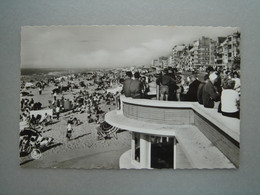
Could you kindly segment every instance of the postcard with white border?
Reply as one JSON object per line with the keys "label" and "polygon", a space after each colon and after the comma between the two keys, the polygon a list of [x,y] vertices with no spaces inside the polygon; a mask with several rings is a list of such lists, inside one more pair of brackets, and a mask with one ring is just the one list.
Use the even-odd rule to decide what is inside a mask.
{"label": "postcard with white border", "polygon": [[130,26],[110,25],[82,26],[22,26],[21,32],[20,122],[19,141],[20,166],[28,168],[69,168],[94,169],[239,169],[240,140],[240,54],[241,33],[239,27],[165,26]]}

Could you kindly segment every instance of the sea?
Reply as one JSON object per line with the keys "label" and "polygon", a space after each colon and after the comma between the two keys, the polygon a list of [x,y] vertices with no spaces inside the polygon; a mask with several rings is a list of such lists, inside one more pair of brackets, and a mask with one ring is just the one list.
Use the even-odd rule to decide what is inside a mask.
{"label": "sea", "polygon": [[65,68],[67,69],[49,68],[21,68],[21,74],[20,78],[21,82],[30,82],[39,81],[43,79],[53,78],[56,77],[70,75],[72,74],[85,73],[93,71],[92,69],[71,69]]}
{"label": "sea", "polygon": [[85,68],[77,69],[71,69],[65,68],[67,69],[50,68],[21,68],[21,76],[25,76],[40,75],[56,75],[67,74],[71,74],[87,72],[92,71],[91,69],[83,69]]}

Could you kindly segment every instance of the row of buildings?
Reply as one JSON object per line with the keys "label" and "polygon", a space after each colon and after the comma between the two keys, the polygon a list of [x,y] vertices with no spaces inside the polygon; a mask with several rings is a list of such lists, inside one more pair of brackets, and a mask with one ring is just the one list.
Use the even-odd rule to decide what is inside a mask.
{"label": "row of buildings", "polygon": [[152,65],[157,67],[161,67],[174,66],[180,68],[188,69],[192,69],[196,67],[207,66],[223,66],[227,68],[234,68],[234,67],[238,68],[240,65],[240,33],[236,32],[226,37],[220,37],[216,40],[207,37],[203,37],[198,40],[193,41],[193,43],[188,45],[183,44],[181,45],[175,45],[172,50],[172,54],[169,56],[163,56],[153,60]]}

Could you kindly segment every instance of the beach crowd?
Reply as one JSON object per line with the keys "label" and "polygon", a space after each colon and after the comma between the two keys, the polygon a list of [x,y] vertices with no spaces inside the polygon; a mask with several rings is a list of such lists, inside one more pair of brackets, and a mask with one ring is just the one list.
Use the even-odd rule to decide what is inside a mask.
{"label": "beach crowd", "polygon": [[[72,125],[77,126],[83,123],[78,118],[73,115],[78,114],[87,113],[87,117],[86,121],[89,123],[94,123],[99,124],[103,122],[105,113],[110,110],[109,105],[113,107],[116,103],[115,99],[117,94],[115,94],[106,91],[110,86],[116,82],[115,77],[110,74],[98,75],[96,72],[92,74],[83,74],[63,76],[55,78],[47,78],[40,81],[29,81],[36,84],[29,85],[25,82],[22,82],[21,96],[20,107],[21,105],[20,116],[20,120],[26,123],[30,127],[36,129],[41,130],[46,126],[60,121],[60,114],[62,114],[62,118],[67,119],[67,130],[68,132],[72,130]],[[35,101],[31,90],[37,88],[38,88],[37,96],[42,96],[43,92],[52,98],[49,98],[47,107],[42,105],[45,103],[37,102]],[[34,111],[42,111],[51,110],[51,113],[38,113]],[[51,90],[44,90],[48,87],[53,89]],[[108,105],[108,110],[107,107],[101,105]],[[70,137],[67,132],[67,137],[70,138]]]}
{"label": "beach crowd", "polygon": [[[164,69],[145,70],[132,70],[101,72],[103,71],[95,71],[88,73],[62,76],[33,81],[31,85],[22,81],[21,90],[21,99],[20,104],[21,108],[20,117],[21,121],[25,121],[30,127],[42,129],[46,126],[52,124],[55,118],[57,123],[60,119],[60,113],[63,117],[67,117],[67,132],[72,131],[72,125],[79,125],[83,122],[73,116],[74,113],[87,113],[87,122],[92,123],[101,124],[104,120],[104,116],[111,108],[105,109],[102,105],[111,105],[120,109],[120,95],[123,94],[127,97],[131,97],[137,99],[157,99],[163,101],[184,101],[197,102],[207,108],[216,109],[225,116],[230,117],[239,118],[240,108],[240,80],[239,71],[233,71],[220,67],[208,67],[204,69],[205,71],[194,70],[189,72],[185,72],[176,68],[169,67]],[[41,102],[34,100],[32,92],[27,90],[34,88],[38,88],[38,95],[41,97],[46,87],[53,87],[50,93],[52,98],[48,100],[48,107],[43,107]],[[42,115],[39,114],[35,116],[32,111],[41,110],[44,109],[52,109],[52,115],[46,113]],[[112,92],[108,90],[114,87],[120,89]],[[157,90],[152,93],[153,88]]]}

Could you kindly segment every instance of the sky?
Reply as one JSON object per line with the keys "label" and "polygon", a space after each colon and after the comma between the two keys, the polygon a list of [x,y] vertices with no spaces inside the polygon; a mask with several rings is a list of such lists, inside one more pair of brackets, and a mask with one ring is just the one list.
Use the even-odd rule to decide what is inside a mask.
{"label": "sky", "polygon": [[154,26],[23,26],[21,32],[21,68],[98,68],[107,67],[105,68],[151,65],[153,59],[163,56],[170,56],[172,49],[175,45],[184,44],[192,44],[192,42],[204,36],[217,40],[217,37],[226,36],[238,31],[240,28],[232,27],[208,27]]}

